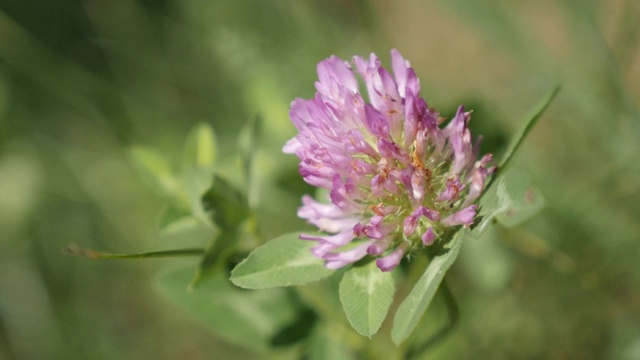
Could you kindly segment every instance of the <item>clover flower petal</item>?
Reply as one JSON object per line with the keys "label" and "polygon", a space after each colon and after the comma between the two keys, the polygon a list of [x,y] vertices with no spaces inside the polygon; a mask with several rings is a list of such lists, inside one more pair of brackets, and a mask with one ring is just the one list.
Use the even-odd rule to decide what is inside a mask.
{"label": "clover flower petal", "polygon": [[[315,97],[307,100],[297,99],[292,102],[289,116],[299,133],[285,144],[283,150],[300,158],[299,171],[308,184],[328,190],[325,204],[304,195],[298,215],[328,235],[302,235],[301,239],[318,242],[311,250],[315,256],[324,259],[328,268],[336,269],[358,261],[367,256],[377,257],[376,264],[383,271],[392,271],[407,254],[437,242],[448,228],[471,226],[477,217],[477,207],[474,203],[481,195],[488,178],[495,170],[490,153],[478,160],[479,139],[474,145],[468,125],[472,115],[460,106],[447,126],[441,127],[444,120],[420,95],[420,83],[408,61],[395,49],[391,51],[392,74],[383,67],[375,53],[366,58],[354,57],[351,64],[333,56],[319,63]],[[360,93],[357,76],[362,78],[367,92]]]}

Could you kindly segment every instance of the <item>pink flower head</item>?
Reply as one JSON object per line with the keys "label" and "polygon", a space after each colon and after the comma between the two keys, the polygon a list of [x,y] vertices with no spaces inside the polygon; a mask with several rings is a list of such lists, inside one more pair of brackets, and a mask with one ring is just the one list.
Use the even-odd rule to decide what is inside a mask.
{"label": "pink flower head", "polygon": [[[396,49],[391,51],[393,76],[382,66],[376,55],[371,54],[368,59],[355,56],[351,64],[333,56],[319,63],[315,97],[309,100],[297,99],[292,102],[289,116],[299,133],[287,143],[282,151],[298,155],[300,173],[308,184],[329,190],[326,204],[305,195],[298,215],[328,234],[323,236],[302,235],[302,239],[318,242],[311,250],[314,255],[325,260],[327,267],[335,269],[348,265],[367,256],[377,257],[377,265],[383,271],[392,271],[407,253],[435,243],[448,227],[470,227],[476,217],[478,208],[474,204],[484,189],[486,178],[496,170],[488,165],[493,157],[489,153],[478,161],[478,141],[474,146],[468,124],[472,114],[460,106],[452,120],[444,127],[439,126],[444,119],[420,97],[420,83],[409,63]],[[366,88],[368,103],[360,92],[356,75],[361,76]]]}

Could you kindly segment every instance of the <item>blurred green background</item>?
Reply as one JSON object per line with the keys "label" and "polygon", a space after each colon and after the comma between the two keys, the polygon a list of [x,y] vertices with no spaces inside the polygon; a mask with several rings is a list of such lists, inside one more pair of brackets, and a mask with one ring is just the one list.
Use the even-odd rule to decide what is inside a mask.
{"label": "blurred green background", "polygon": [[[547,208],[519,229],[498,229],[483,240],[467,243],[447,279],[460,304],[461,322],[452,336],[428,353],[435,359],[640,359],[640,21],[640,2],[633,0],[442,0],[438,1],[258,0],[213,1],[199,0],[0,0],[0,359],[248,359],[257,356],[219,339],[197,320],[179,310],[156,289],[155,275],[172,267],[197,265],[197,258],[129,261],[96,261],[63,255],[60,249],[72,241],[84,247],[116,252],[136,252],[204,245],[209,234],[194,230],[166,236],[157,231],[159,211],[167,199],[155,192],[134,169],[127,154],[134,144],[157,149],[175,169],[180,169],[183,143],[192,126],[203,121],[214,126],[220,145],[220,172],[232,172],[237,160],[237,135],[247,120],[260,113],[264,119],[258,170],[261,185],[260,230],[266,239],[305,226],[294,216],[301,194],[310,190],[297,174],[296,158],[281,153],[282,144],[295,133],[287,114],[291,99],[314,95],[315,64],[333,53],[346,59],[374,51],[388,64],[389,48],[398,48],[411,62],[421,80],[424,99],[448,117],[461,102],[473,110],[472,129],[485,135],[484,151],[500,152],[529,109],[558,82],[564,88],[524,145],[513,166],[528,172],[546,197]],[[443,307],[436,304],[426,315],[437,318]],[[378,336],[389,336],[385,326]]]}

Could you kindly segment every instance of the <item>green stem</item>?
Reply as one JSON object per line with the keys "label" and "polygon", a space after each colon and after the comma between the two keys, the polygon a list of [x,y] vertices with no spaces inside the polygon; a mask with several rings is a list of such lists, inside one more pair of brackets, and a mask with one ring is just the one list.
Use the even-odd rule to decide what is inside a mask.
{"label": "green stem", "polygon": [[67,247],[63,248],[63,252],[67,254],[86,257],[94,259],[131,259],[154,258],[167,257],[190,256],[198,256],[203,255],[205,250],[201,248],[176,249],[172,250],[148,252],[144,253],[124,254],[120,254],[101,252],[90,249],[81,248],[75,244],[69,244]]}
{"label": "green stem", "polygon": [[435,334],[424,342],[416,347],[409,350],[405,355],[405,359],[410,360],[408,359],[416,358],[420,355],[422,355],[434,345],[449,336],[457,324],[459,317],[459,309],[456,301],[445,279],[443,279],[439,289],[444,298],[446,305],[449,320],[448,323]]}

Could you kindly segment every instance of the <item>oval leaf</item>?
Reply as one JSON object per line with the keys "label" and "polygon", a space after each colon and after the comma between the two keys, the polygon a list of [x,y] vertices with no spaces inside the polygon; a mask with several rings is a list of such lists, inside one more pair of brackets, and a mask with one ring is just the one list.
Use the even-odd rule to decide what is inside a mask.
{"label": "oval leaf", "polygon": [[370,337],[377,332],[386,316],[393,299],[395,291],[395,284],[393,276],[390,272],[383,272],[376,266],[375,262],[371,262],[365,266],[355,267],[351,268],[344,276],[340,284],[339,292],[341,301],[348,320],[354,329],[362,335]]}
{"label": "oval leaf", "polygon": [[333,271],[326,268],[321,260],[313,256],[310,252],[310,248],[315,245],[315,242],[300,240],[299,233],[291,233],[272,240],[252,251],[248,257],[235,267],[231,274],[231,281],[237,286],[250,289],[259,289],[283,286],[301,285],[319,280],[331,275]]}
{"label": "oval leaf", "polygon": [[457,257],[464,237],[464,231],[458,231],[450,243],[447,244],[430,262],[425,272],[415,285],[406,299],[402,302],[395,315],[391,335],[395,344],[399,345],[409,337],[422,318],[435,294],[447,271],[451,266]]}

